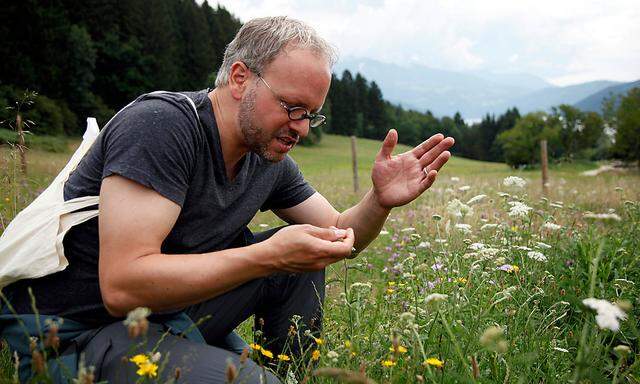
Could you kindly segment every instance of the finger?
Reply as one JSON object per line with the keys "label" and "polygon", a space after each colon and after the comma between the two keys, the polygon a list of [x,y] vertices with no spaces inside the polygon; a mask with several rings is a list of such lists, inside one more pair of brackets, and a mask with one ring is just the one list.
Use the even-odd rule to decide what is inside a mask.
{"label": "finger", "polygon": [[376,157],[376,160],[379,161],[391,158],[391,156],[396,145],[398,140],[398,135],[396,129],[391,129],[387,134],[383,142],[380,150]]}
{"label": "finger", "polygon": [[413,149],[411,152],[418,158],[422,157],[425,153],[436,145],[444,139],[444,135],[439,133],[432,136],[428,139],[424,141]]}
{"label": "finger", "polygon": [[348,228],[346,231],[346,235],[342,241],[337,241],[329,243],[325,243],[325,250],[327,253],[328,258],[342,259],[351,255],[352,250],[355,240],[355,236],[354,232],[352,228]]}
{"label": "finger", "polygon": [[435,182],[438,172],[439,171],[433,170],[432,170],[428,172],[426,177],[420,182],[420,187],[421,193],[430,188],[433,183]]}
{"label": "finger", "polygon": [[335,227],[329,228],[324,228],[311,225],[305,225],[304,228],[307,233],[317,238],[328,241],[333,242],[342,239],[346,236],[347,232],[345,229],[340,229]]}
{"label": "finger", "polygon": [[430,163],[426,168],[427,173],[433,170],[439,171],[444,164],[450,159],[451,155],[452,154],[448,151],[444,151],[431,163]]}
{"label": "finger", "polygon": [[441,141],[434,147],[423,155],[419,160],[421,166],[425,167],[430,164],[439,156],[453,145],[455,141],[452,137],[447,137]]}

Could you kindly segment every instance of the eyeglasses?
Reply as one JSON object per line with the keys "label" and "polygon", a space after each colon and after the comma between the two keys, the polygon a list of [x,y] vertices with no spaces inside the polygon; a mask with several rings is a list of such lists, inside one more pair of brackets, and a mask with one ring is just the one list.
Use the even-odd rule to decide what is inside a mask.
{"label": "eyeglasses", "polygon": [[254,70],[247,66],[248,69],[256,74],[259,78],[279,101],[281,106],[287,111],[289,119],[293,121],[298,121],[306,119],[310,120],[309,121],[309,125],[312,129],[323,125],[326,121],[326,116],[319,114],[315,113],[311,113],[306,109],[302,107],[296,106],[291,107],[285,103],[282,99],[271,87],[267,82],[261,75],[260,73]]}

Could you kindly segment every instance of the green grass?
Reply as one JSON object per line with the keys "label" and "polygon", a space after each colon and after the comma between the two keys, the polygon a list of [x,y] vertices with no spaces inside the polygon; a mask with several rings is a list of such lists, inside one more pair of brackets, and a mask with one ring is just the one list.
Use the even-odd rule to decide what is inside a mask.
{"label": "green grass", "polygon": [[[640,382],[639,334],[638,330],[640,270],[640,175],[635,171],[602,174],[592,178],[579,173],[599,166],[593,162],[551,166],[549,196],[542,198],[539,170],[513,171],[503,164],[480,162],[454,157],[440,174],[434,186],[414,202],[392,212],[382,234],[356,259],[331,265],[328,273],[323,342],[319,347],[319,367],[330,368],[324,375],[357,375],[362,368],[366,376],[380,382],[483,383]],[[326,134],[320,146],[295,148],[292,155],[311,184],[340,210],[350,207],[370,186],[370,170],[381,143],[358,138],[358,159],[361,191],[353,193],[349,139]],[[5,223],[26,201],[16,193],[32,197],[64,164],[68,156],[35,151],[29,152],[30,172],[26,183],[3,183],[2,198],[18,202],[1,210]],[[632,305],[618,332],[598,328],[594,312],[581,305],[587,297],[626,302]],[[458,219],[449,213],[446,206],[454,199],[464,202],[481,193],[488,196],[472,206],[474,213]],[[282,223],[272,214],[260,212],[250,224],[254,231]],[[521,218],[508,216],[511,201],[520,201],[533,209]],[[514,174],[528,181],[523,189],[502,186],[503,178]],[[621,220],[589,220],[585,212],[606,213],[613,210]],[[631,347],[631,353],[623,359],[612,350],[619,345]],[[425,299],[435,292],[448,296],[440,303],[427,303]],[[527,254],[531,251],[542,252],[548,261],[536,261]],[[504,265],[516,265],[520,271],[510,273],[497,269]],[[251,337],[250,321],[240,328],[245,339]],[[499,326],[499,332],[481,341],[484,331]],[[430,357],[443,362],[442,368],[422,363]],[[295,360],[286,364],[305,372],[307,367]],[[556,231],[545,229],[544,224],[552,222],[562,226]],[[455,227],[461,223],[470,225],[469,233]],[[393,352],[394,343],[406,348],[406,352]],[[11,367],[5,354],[0,367]],[[2,175],[9,181],[17,179],[9,173]],[[497,224],[493,229],[480,229],[487,224]],[[401,146],[396,152],[409,149]]]}

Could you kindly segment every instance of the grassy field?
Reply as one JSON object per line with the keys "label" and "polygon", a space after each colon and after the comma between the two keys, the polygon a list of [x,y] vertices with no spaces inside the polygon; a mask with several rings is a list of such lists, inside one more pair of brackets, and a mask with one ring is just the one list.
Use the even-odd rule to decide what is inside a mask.
{"label": "grassy field", "polygon": [[[640,268],[640,174],[636,171],[610,172],[591,177],[579,174],[599,164],[566,164],[551,167],[549,195],[542,197],[539,170],[513,171],[504,165],[453,158],[431,189],[413,203],[393,211],[379,238],[356,259],[332,265],[329,269],[323,338],[308,353],[317,358],[317,369],[311,380],[356,382],[505,383],[605,382],[640,383],[640,368],[638,332]],[[370,186],[370,170],[380,142],[358,139],[360,195],[353,193],[349,139],[343,137],[325,136],[320,147],[296,148],[292,155],[311,184],[340,210],[350,207]],[[26,182],[16,182],[6,149],[3,153],[2,218],[4,225],[64,164],[68,155],[32,151],[29,155],[29,177]],[[266,365],[311,375],[311,369],[301,362],[270,359],[255,352]],[[282,223],[270,213],[257,214],[250,227],[260,231]],[[518,176],[526,183],[522,186],[504,184],[505,177]],[[240,328],[245,339],[252,338],[249,321]],[[0,367],[9,365],[4,354]],[[585,302],[589,298],[607,300]]]}

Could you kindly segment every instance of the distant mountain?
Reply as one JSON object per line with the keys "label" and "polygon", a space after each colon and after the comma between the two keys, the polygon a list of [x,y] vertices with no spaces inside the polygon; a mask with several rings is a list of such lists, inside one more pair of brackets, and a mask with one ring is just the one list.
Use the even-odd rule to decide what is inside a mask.
{"label": "distant mountain", "polygon": [[640,88],[640,80],[637,81],[619,84],[608,87],[593,94],[575,103],[574,106],[584,111],[590,111],[602,113],[602,104],[605,98],[609,98],[613,95],[618,96],[616,95],[626,94],[631,88]]}
{"label": "distant mountain", "polygon": [[602,80],[561,87],[551,87],[539,90],[518,98],[514,98],[512,102],[521,112],[525,113],[537,110],[547,110],[554,106],[562,104],[573,104],[591,95],[611,86],[621,84],[618,82]]}
{"label": "distant mountain", "polygon": [[346,68],[354,74],[359,72],[370,81],[376,81],[383,93],[384,98],[394,103],[421,111],[429,110],[437,116],[452,115],[459,111],[465,119],[475,119],[480,118],[488,113],[501,114],[507,109],[516,106],[523,113],[538,110],[547,110],[551,107],[562,103],[573,104],[610,86],[621,84],[610,81],[598,81],[563,87],[554,86],[539,77],[528,74],[512,73],[507,74],[482,71],[469,71],[465,72],[436,69],[418,65],[402,66],[364,58],[345,57],[333,69],[339,76]]}

